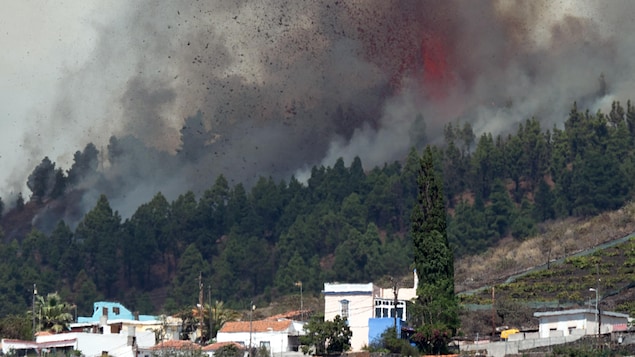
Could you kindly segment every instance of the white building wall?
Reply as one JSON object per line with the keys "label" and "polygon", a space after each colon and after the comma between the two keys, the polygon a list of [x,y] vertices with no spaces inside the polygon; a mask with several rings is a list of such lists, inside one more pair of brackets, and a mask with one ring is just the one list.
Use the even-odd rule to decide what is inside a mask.
{"label": "white building wall", "polygon": [[[241,343],[245,345],[246,348],[247,346],[248,348],[250,336],[249,338],[249,332],[243,332],[227,333],[219,331],[217,334],[217,342],[234,342]],[[252,341],[253,339],[253,334],[252,336]]]}
{"label": "white building wall", "polygon": [[102,351],[110,351],[121,347],[127,345],[127,335],[109,334],[77,333],[67,333],[63,334],[59,334],[42,336],[38,336],[37,342],[46,342],[57,341],[72,338],[77,338],[76,349],[80,351],[86,356],[94,356],[101,355]]}
{"label": "white building wall", "polygon": [[359,351],[368,344],[368,319],[373,317],[374,307],[374,295],[380,296],[380,289],[376,287],[371,283],[365,284],[335,284],[326,283],[324,288],[325,302],[325,320],[332,320],[339,314],[342,318],[345,313],[342,309],[342,300],[348,300],[348,323],[352,333],[351,342],[351,351]]}
{"label": "white building wall", "polygon": [[304,321],[292,321],[293,331],[294,329],[295,334],[300,335],[305,335],[304,327],[306,324],[306,322]]}
{"label": "white building wall", "polygon": [[119,347],[108,351],[108,355],[110,356],[123,357],[137,357],[133,348],[133,346],[123,345]]}
{"label": "white building wall", "polygon": [[[45,335],[37,337],[37,342],[48,342],[72,339],[77,338],[75,349],[81,351],[86,357],[102,355],[102,351],[112,352],[115,351],[122,351],[128,344],[128,333],[114,334],[78,333],[65,333],[61,334]],[[138,332],[137,330],[136,335],[137,344],[140,348],[155,346],[155,336],[153,332],[144,331]]]}
{"label": "white building wall", "polygon": [[[580,310],[576,313],[554,314],[551,316],[539,316],[540,322],[539,329],[540,337],[544,338],[549,337],[554,335],[554,331],[560,331],[564,337],[572,334],[579,334],[580,329],[586,333],[592,335],[598,333],[598,322],[596,314],[591,310]],[[612,316],[617,313],[606,314],[602,313],[601,322],[600,333],[608,333],[613,331],[615,325],[624,325],[627,321],[627,316]]]}
{"label": "white building wall", "polygon": [[138,347],[143,348],[153,346],[157,344],[156,337],[154,331],[138,331],[137,329],[136,334],[136,339]]}
{"label": "white building wall", "polygon": [[[373,283],[361,284],[335,283],[324,283],[324,289],[325,309],[324,314],[325,320],[332,320],[338,315],[344,317],[344,311],[342,311],[342,301],[347,299],[349,308],[347,319],[352,333],[351,346],[351,351],[360,351],[363,347],[368,345],[368,336],[369,332],[368,319],[375,317],[375,299],[377,298],[394,300],[394,293],[393,289],[376,287]],[[415,271],[413,288],[399,288],[397,292],[397,297],[399,301],[409,301],[416,298],[416,288],[418,284],[418,279]],[[405,316],[404,320],[407,319],[406,305],[403,309]]]}
{"label": "white building wall", "polygon": [[288,337],[288,333],[285,331],[273,331],[266,333],[259,333],[259,342],[257,346],[260,347],[260,341],[268,342],[270,346],[270,352],[273,354],[278,354],[282,352],[286,352],[289,350]]}
{"label": "white building wall", "polygon": [[[398,299],[400,300],[411,301],[417,297],[416,290],[418,283],[418,277],[415,270],[413,273],[414,277],[413,282],[413,287],[399,287],[397,291]],[[394,299],[394,292],[392,288],[380,288],[380,295],[375,297]]]}
{"label": "white building wall", "polygon": [[588,325],[586,317],[582,314],[575,314],[573,315],[560,315],[548,317],[543,317],[539,326],[540,337],[546,338],[553,335],[553,330],[562,331],[562,336],[569,336],[569,330],[578,329],[587,329]]}
{"label": "white building wall", "polygon": [[[259,348],[262,342],[269,343],[270,348],[272,353],[288,352],[289,348],[288,337],[288,331],[274,331],[251,333],[251,339],[252,345],[255,349]],[[250,336],[249,332],[238,332],[232,333],[218,332],[217,337],[217,342],[235,342],[242,343],[247,349],[249,346]]]}

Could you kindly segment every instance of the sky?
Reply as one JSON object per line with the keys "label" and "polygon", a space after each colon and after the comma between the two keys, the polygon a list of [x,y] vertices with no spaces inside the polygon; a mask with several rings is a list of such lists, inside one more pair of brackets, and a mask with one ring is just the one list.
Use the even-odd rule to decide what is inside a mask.
{"label": "sky", "polygon": [[126,216],[161,190],[170,200],[190,189],[198,193],[211,186],[220,173],[233,183],[252,184],[261,176],[287,180],[293,175],[305,181],[313,165],[332,165],[340,156],[348,164],[358,155],[366,169],[403,158],[412,146],[441,143],[443,126],[451,122],[470,122],[477,134],[514,132],[519,122],[536,116],[546,128],[562,123],[575,100],[584,108],[609,110],[612,100],[625,102],[633,97],[635,45],[633,35],[634,1],[403,1],[363,0],[337,1],[265,0],[219,1],[62,1],[8,0],[0,13],[0,124],[0,196],[8,203],[20,192],[30,195],[25,185],[28,175],[45,156],[67,171],[76,152],[92,142],[100,152],[100,168],[107,179],[117,183],[106,188],[87,181],[85,203],[90,208],[99,193],[107,193],[114,207]]}

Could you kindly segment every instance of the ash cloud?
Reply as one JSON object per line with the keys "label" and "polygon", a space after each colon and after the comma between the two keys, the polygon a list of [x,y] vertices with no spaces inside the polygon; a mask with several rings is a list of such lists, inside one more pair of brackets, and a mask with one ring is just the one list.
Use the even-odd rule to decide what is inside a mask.
{"label": "ash cloud", "polygon": [[626,101],[633,89],[632,67],[634,43],[629,37],[633,26],[627,14],[635,10],[632,2],[470,1],[262,1],[175,1],[169,2],[139,1],[118,6],[114,16],[93,23],[97,41],[83,65],[65,73],[56,106],[44,127],[81,148],[90,140],[102,151],[104,181],[89,188],[106,193],[114,207],[125,217],[160,190],[170,200],[189,189],[197,193],[211,186],[220,173],[234,183],[252,184],[261,175],[287,180],[292,174],[303,177],[312,165],[332,165],[339,156],[348,162],[359,155],[366,168],[403,158],[412,145],[439,144],[443,126],[452,120],[470,121],[478,133],[514,131],[517,123],[535,115],[547,127],[561,124],[575,99],[581,108],[606,109],[612,99]]}

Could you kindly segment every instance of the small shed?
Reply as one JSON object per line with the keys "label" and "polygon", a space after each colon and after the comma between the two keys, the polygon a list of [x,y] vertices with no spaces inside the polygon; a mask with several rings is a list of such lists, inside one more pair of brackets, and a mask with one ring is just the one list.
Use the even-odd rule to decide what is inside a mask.
{"label": "small shed", "polygon": [[541,338],[555,337],[573,335],[592,335],[602,333],[602,334],[620,331],[626,331],[629,316],[626,314],[608,311],[600,311],[593,309],[572,309],[565,310],[542,312],[537,312],[533,315],[539,319],[539,334]]}

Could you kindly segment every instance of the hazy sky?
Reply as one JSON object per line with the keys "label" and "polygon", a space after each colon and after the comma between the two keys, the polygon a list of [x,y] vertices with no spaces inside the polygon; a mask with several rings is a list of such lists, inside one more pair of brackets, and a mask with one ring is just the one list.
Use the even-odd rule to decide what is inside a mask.
{"label": "hazy sky", "polygon": [[[82,1],[7,0],[0,14],[0,123],[0,198],[12,197],[24,190],[27,176],[45,155],[62,168],[69,169],[74,152],[91,142],[105,155],[110,136],[131,138],[120,146],[126,157],[112,166],[108,175],[131,178],[116,195],[120,206],[132,209],[161,189],[170,198],[182,191],[208,188],[220,172],[235,182],[252,180],[260,174],[281,178],[305,175],[313,164],[331,165],[340,156],[348,163],[357,154],[366,168],[402,158],[415,142],[439,143],[443,126],[452,120],[470,121],[478,133],[508,131],[534,115],[548,127],[561,124],[574,99],[593,109],[608,109],[612,100],[632,100],[635,51],[634,27],[635,1],[388,1],[380,0],[320,1],[278,0],[238,1]],[[200,118],[190,124],[187,138],[181,138],[180,129],[199,112]],[[425,133],[414,135],[418,116],[425,120]],[[167,153],[176,163],[168,165],[157,152]]]}

